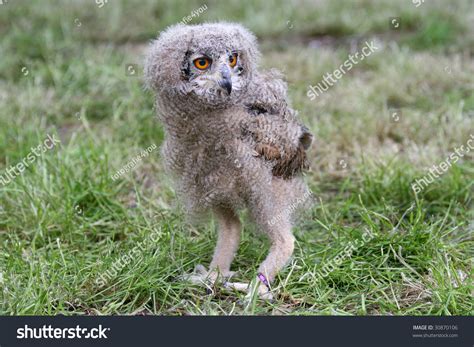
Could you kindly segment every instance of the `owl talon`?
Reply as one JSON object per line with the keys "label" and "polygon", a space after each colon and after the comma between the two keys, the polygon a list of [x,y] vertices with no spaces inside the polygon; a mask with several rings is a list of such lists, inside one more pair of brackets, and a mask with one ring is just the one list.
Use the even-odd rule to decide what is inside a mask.
{"label": "owl talon", "polygon": [[199,264],[195,266],[193,273],[185,274],[180,277],[182,281],[188,282],[199,285],[204,285],[209,288],[209,285],[213,285],[221,280],[223,283],[225,279],[229,279],[237,273],[233,271],[229,271],[225,273],[220,273],[215,270],[210,270],[212,271],[207,270],[205,266]]}
{"label": "owl talon", "polygon": [[[259,298],[268,301],[273,301],[274,297],[270,289],[261,282],[257,281],[252,283],[228,282],[224,283],[224,288],[231,290],[234,290],[240,292],[246,293],[244,301],[247,302],[251,301],[256,289],[257,294]],[[257,287],[255,290],[255,285]]]}
{"label": "owl talon", "polygon": [[196,273],[202,275],[206,275],[208,272],[209,271],[205,268],[206,267],[200,264],[198,264],[195,266],[194,273]]}

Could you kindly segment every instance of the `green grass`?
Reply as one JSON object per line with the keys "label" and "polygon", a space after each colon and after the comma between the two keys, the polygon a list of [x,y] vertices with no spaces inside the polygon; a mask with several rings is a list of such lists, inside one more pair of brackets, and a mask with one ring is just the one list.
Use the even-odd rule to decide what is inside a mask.
{"label": "green grass", "polygon": [[[0,314],[223,314],[473,315],[473,150],[417,196],[410,186],[434,164],[439,164],[474,133],[474,77],[472,20],[474,11],[471,1],[427,1],[417,8],[409,1],[289,1],[208,1],[208,10],[194,21],[237,20],[256,32],[263,48],[263,65],[285,71],[293,104],[317,138],[310,154],[312,170],[305,176],[318,202],[300,221],[294,231],[297,241],[294,258],[274,283],[278,293],[276,301],[244,304],[242,294],[230,293],[217,286],[214,295],[206,295],[205,289],[182,282],[179,278],[200,263],[208,265],[216,239],[214,222],[195,225],[188,223],[176,199],[170,177],[165,174],[158,150],[153,151],[133,171],[114,181],[111,176],[151,144],[161,145],[164,135],[153,109],[153,96],[144,90],[141,71],[135,76],[126,76],[126,64],[137,64],[140,70],[147,42],[168,25],[179,21],[204,3],[196,1],[113,1],[99,9],[92,1],[11,1],[0,7],[0,174],[22,160],[51,133],[62,139],[59,146],[42,154],[25,172],[6,185],[0,185]],[[313,102],[306,97],[307,88],[346,60],[352,45],[376,39],[382,48],[345,74],[335,85]],[[246,222],[240,249],[233,265],[240,280],[250,280],[269,249],[267,239]],[[348,245],[360,245],[326,277],[317,277]],[[113,275],[111,267],[127,254],[134,256]],[[389,17],[401,17],[400,31],[389,28]],[[391,121],[389,109],[401,109],[399,122]],[[367,230],[373,237],[367,242],[360,241]],[[112,274],[105,284],[98,281],[105,273]]]}

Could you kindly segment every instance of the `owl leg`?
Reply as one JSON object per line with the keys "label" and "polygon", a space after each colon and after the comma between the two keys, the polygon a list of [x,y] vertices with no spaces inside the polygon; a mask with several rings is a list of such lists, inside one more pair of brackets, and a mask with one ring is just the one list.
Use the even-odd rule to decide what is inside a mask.
{"label": "owl leg", "polygon": [[210,271],[216,271],[226,277],[233,274],[230,271],[230,267],[239,246],[241,230],[241,224],[239,218],[232,210],[222,208],[214,211],[218,221],[218,240],[210,266]]}
{"label": "owl leg", "polygon": [[271,241],[271,245],[270,250],[266,258],[259,267],[257,277],[252,283],[232,283],[228,282],[224,284],[227,288],[239,291],[247,292],[249,298],[255,293],[257,293],[261,299],[272,300],[273,298],[270,285],[279,271],[283,268],[293,254],[294,246],[294,237],[291,231],[291,225],[289,221],[282,221],[270,227],[267,226],[264,228],[267,232]]}
{"label": "owl leg", "polygon": [[266,204],[257,205],[264,208],[254,209],[255,219],[260,227],[269,237],[271,245],[268,255],[259,267],[257,277],[250,283],[226,283],[226,287],[234,290],[247,292],[251,296],[257,292],[260,298],[272,300],[273,296],[271,292],[271,284],[280,270],[286,265],[293,253],[295,239],[292,233],[292,227],[289,215],[281,208],[265,208]]}
{"label": "owl leg", "polygon": [[265,227],[271,242],[271,246],[268,254],[266,258],[259,267],[259,274],[263,274],[265,279],[270,283],[272,282],[277,274],[285,265],[289,260],[293,253],[294,249],[294,243],[295,239],[291,231],[291,225],[289,221],[278,221],[273,225]]}
{"label": "owl leg", "polygon": [[217,243],[211,263],[208,271],[203,265],[197,265],[193,274],[184,275],[183,279],[189,282],[206,285],[211,292],[212,290],[212,285],[217,282],[220,276],[227,278],[232,276],[234,274],[230,270],[231,264],[239,245],[240,240],[241,226],[239,218],[232,210],[221,208],[214,211],[216,217],[218,221],[218,238]]}

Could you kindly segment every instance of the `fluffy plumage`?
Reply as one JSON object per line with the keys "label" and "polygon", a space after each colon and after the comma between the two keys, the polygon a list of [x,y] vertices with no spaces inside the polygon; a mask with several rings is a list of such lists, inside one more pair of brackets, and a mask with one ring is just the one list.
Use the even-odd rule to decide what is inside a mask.
{"label": "fluffy plumage", "polygon": [[[213,211],[219,221],[219,239],[210,269],[229,274],[231,261],[237,249],[240,229],[237,213],[239,209],[248,208],[254,220],[263,232],[269,235],[273,245],[268,256],[258,269],[271,281],[291,255],[294,241],[291,231],[292,207],[297,199],[307,195],[307,188],[299,174],[307,165],[305,152],[310,146],[312,137],[307,128],[298,123],[296,113],[290,106],[287,99],[287,86],[277,71],[258,71],[259,54],[255,36],[238,24],[226,23],[214,23],[189,26],[178,25],[168,28],[151,46],[146,62],[145,73],[147,85],[156,92],[156,107],[167,132],[162,151],[167,167],[176,179],[179,194],[191,214]],[[282,217],[276,225],[269,222],[277,215]],[[203,59],[210,63],[208,68],[200,69]],[[234,66],[232,56],[238,58]]]}

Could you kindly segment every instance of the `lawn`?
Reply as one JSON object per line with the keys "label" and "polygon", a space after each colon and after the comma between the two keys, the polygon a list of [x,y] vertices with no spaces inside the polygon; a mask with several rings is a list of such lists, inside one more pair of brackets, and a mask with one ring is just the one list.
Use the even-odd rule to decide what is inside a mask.
{"label": "lawn", "polygon": [[[165,0],[129,1],[3,1],[0,11],[0,314],[31,315],[157,314],[162,315],[473,315],[474,146],[470,151],[467,143],[474,132],[474,5],[471,0],[429,1],[358,0],[184,1]],[[283,70],[294,107],[316,137],[310,152],[311,171],[305,174],[316,202],[295,226],[296,248],[292,260],[275,281],[276,300],[245,302],[243,294],[228,292],[218,285],[210,296],[204,288],[183,282],[179,277],[199,264],[208,265],[216,240],[215,223],[189,224],[173,191],[172,177],[165,175],[159,150],[164,134],[153,108],[153,95],[143,87],[143,58],[149,41],[167,26],[181,21],[205,4],[206,9],[189,23],[223,20],[240,22],[257,34],[263,52],[261,66]],[[240,249],[233,265],[239,280],[250,280],[269,249],[268,241],[246,222]],[[308,88],[341,65],[350,54],[360,50],[366,42],[374,42],[378,49],[338,79],[337,83],[312,101],[307,95]],[[422,189],[414,189],[412,183],[429,176],[434,179]],[[116,174],[138,155],[139,163],[127,173]],[[449,160],[434,178],[428,170]],[[58,139],[59,143],[48,147],[47,137]]]}

